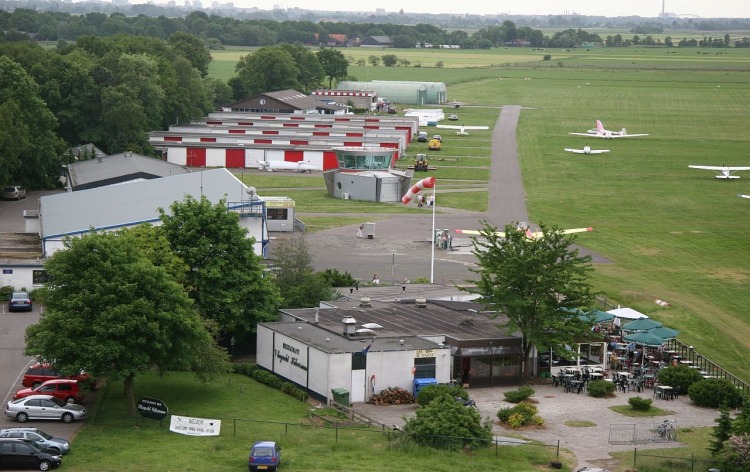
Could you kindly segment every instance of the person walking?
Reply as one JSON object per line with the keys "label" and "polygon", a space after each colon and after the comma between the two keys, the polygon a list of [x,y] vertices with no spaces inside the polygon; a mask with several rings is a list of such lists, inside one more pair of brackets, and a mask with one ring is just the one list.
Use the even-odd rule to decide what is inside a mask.
{"label": "person walking", "polygon": [[357,238],[363,238],[363,234],[364,224],[360,224],[357,231]]}

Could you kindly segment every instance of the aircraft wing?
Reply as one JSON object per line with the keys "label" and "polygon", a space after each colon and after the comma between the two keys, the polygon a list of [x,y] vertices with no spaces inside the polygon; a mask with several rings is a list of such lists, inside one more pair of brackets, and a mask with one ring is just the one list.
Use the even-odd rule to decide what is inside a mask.
{"label": "aircraft wing", "polygon": [[[570,234],[584,232],[593,231],[593,227],[588,227],[586,228],[577,228],[562,230],[561,233],[564,234]],[[538,239],[542,237],[545,233],[539,231],[537,232],[532,232],[527,229],[526,232],[526,236],[530,239]],[[481,235],[482,233],[476,230],[471,230],[455,229],[454,231],[459,234],[476,235]],[[495,234],[502,238],[504,238],[506,234],[505,232],[495,232]]]}
{"label": "aircraft wing", "polygon": [[736,196],[743,198],[745,198],[750,199],[750,195],[739,194]]}
{"label": "aircraft wing", "polygon": [[[454,231],[459,234],[463,234],[470,235],[474,236],[483,234],[479,231],[475,230],[473,230],[455,229]],[[496,234],[500,237],[505,237],[505,232],[497,232],[494,234]]]}
{"label": "aircraft wing", "polygon": [[591,150],[590,149],[589,154],[599,154],[611,152],[608,150]]}
{"label": "aircraft wing", "polygon": [[570,152],[578,154],[585,154],[585,150],[579,149],[565,148],[564,151]]}
{"label": "aircraft wing", "polygon": [[465,130],[487,130],[490,128],[487,126],[471,126],[449,125],[438,125],[435,127],[440,128],[446,129]]}
{"label": "aircraft wing", "polygon": [[613,138],[621,138],[632,137],[649,136],[649,134],[614,134],[614,133],[610,136]]}
{"label": "aircraft wing", "polygon": [[610,152],[609,150],[589,150],[587,151],[583,149],[579,149],[565,148],[564,150],[568,152],[572,152],[578,154],[598,154]]}
{"label": "aircraft wing", "polygon": [[693,165],[689,165],[689,168],[709,170],[718,171],[741,171],[750,170],[750,167],[724,166],[711,166]]}
{"label": "aircraft wing", "polygon": [[593,137],[604,136],[602,135],[598,135],[594,133],[585,133],[575,132],[571,132],[568,134],[573,135],[580,136]]}

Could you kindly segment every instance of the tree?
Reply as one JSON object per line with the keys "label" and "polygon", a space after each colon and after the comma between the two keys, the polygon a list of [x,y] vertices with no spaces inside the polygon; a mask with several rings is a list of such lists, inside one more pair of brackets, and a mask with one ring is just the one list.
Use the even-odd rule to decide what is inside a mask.
{"label": "tree", "polygon": [[[236,65],[237,78],[245,93],[252,96],[265,92],[301,88],[298,80],[299,70],[292,55],[281,47],[264,47],[247,56],[242,57]],[[245,96],[234,96],[238,100],[248,98]],[[237,86],[233,86],[237,91]]]}
{"label": "tree", "polygon": [[717,424],[712,429],[711,435],[713,439],[709,441],[709,451],[715,456],[719,455],[722,451],[725,443],[732,433],[732,420],[728,409],[726,406],[722,406],[720,410],[720,417],[714,420]]}
{"label": "tree", "polygon": [[377,56],[373,55],[369,55],[367,61],[373,66],[377,67],[380,63],[381,59]]}
{"label": "tree", "polygon": [[325,273],[315,273],[311,257],[302,233],[293,233],[291,236],[281,239],[278,246],[274,251],[274,260],[276,269],[274,277],[274,281],[283,297],[283,307],[288,308],[298,308],[319,306],[321,301],[334,299],[334,293],[329,279]]}
{"label": "tree", "polygon": [[169,40],[172,47],[183,55],[187,59],[191,62],[192,66],[196,68],[200,73],[202,77],[208,76],[208,68],[212,59],[209,51],[203,40],[196,36],[183,32],[176,32]]}
{"label": "tree", "polygon": [[432,400],[425,406],[421,406],[415,413],[414,417],[405,421],[404,430],[418,444],[429,447],[452,450],[460,450],[465,447],[473,449],[489,445],[492,438],[492,427],[489,418],[483,422],[481,417],[476,409],[470,408],[448,395],[442,395]]}
{"label": "tree", "polygon": [[329,82],[328,88],[331,89],[332,85],[334,79],[338,81],[345,79],[348,75],[348,61],[342,52],[331,48],[325,48],[316,53],[320,63]]}
{"label": "tree", "polygon": [[540,224],[543,236],[537,239],[528,238],[525,232],[506,224],[504,235],[498,234],[497,228],[484,221],[481,233],[482,239],[472,238],[473,252],[478,260],[479,269],[471,269],[481,277],[474,282],[476,286],[463,289],[480,295],[485,303],[508,318],[504,325],[508,332],[520,332],[522,337],[523,365],[523,375],[527,375],[525,368],[533,346],[549,348],[563,355],[567,350],[565,345],[571,345],[589,334],[590,323],[580,317],[576,310],[570,308],[590,307],[593,297],[587,278],[592,269],[590,256],[579,256],[577,249],[570,248],[575,237],[565,235],[554,227],[550,229]]}
{"label": "tree", "polygon": [[317,55],[304,46],[287,44],[279,46],[291,54],[294,59],[295,63],[299,70],[299,74],[297,80],[302,87],[304,93],[308,93],[312,90],[319,88],[324,77],[325,73]]}
{"label": "tree", "polygon": [[382,61],[384,66],[387,67],[392,67],[396,65],[398,61],[398,59],[397,55],[393,54],[386,54],[382,56]]}
{"label": "tree", "polygon": [[214,205],[203,195],[199,201],[188,195],[184,200],[171,205],[169,214],[163,209],[159,209],[163,229],[172,249],[188,266],[185,285],[189,295],[195,302],[197,310],[203,318],[213,321],[224,335],[232,335],[239,340],[254,333],[258,322],[275,320],[280,301],[278,289],[264,275],[260,257],[253,252],[254,238],[247,238],[247,231],[240,226],[238,214],[227,210],[226,200],[222,200]]}
{"label": "tree", "polygon": [[66,248],[55,253],[44,265],[52,280],[45,287],[45,314],[38,323],[29,327],[26,332],[26,354],[49,360],[62,372],[75,372],[82,369],[97,377],[123,381],[129,413],[135,414],[134,380],[137,374],[153,368],[161,370],[191,370],[204,375],[223,370],[226,366],[226,353],[217,347],[181,285],[162,267],[154,265],[139,249],[134,238],[128,238],[116,233],[92,234],[66,241]]}

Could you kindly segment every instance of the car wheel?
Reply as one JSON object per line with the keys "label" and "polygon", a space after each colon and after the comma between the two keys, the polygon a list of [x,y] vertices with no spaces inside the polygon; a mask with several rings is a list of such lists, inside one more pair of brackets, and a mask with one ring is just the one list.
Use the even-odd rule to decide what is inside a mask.
{"label": "car wheel", "polygon": [[49,461],[45,460],[41,460],[39,463],[39,470],[42,471],[47,471],[51,469],[51,464]]}
{"label": "car wheel", "polygon": [[64,413],[61,418],[64,423],[71,423],[74,419],[73,414],[69,413]]}
{"label": "car wheel", "polygon": [[17,414],[16,418],[19,423],[24,423],[28,420],[28,416],[26,413],[22,412],[21,412]]}
{"label": "car wheel", "polygon": [[71,404],[77,403],[75,397],[70,396],[65,399],[66,403]]}

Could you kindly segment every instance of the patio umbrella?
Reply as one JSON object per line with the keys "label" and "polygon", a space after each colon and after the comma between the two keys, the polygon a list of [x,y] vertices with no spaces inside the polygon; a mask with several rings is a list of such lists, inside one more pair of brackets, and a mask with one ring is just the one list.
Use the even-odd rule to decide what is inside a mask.
{"label": "patio umbrella", "polygon": [[662,338],[666,340],[673,339],[678,335],[680,331],[667,327],[661,326],[659,327],[653,328],[646,331],[646,332],[657,336]]}
{"label": "patio umbrella", "polygon": [[627,335],[623,338],[627,341],[631,341],[637,344],[654,347],[660,346],[666,341],[665,339],[655,335],[648,332],[636,332]]}
{"label": "patio umbrella", "polygon": [[616,316],[612,314],[604,311],[596,309],[586,313],[586,315],[589,315],[593,322],[598,323],[611,320]]}
{"label": "patio umbrella", "polygon": [[662,323],[651,319],[645,318],[635,320],[627,323],[622,326],[622,330],[627,331],[646,331],[650,329],[663,326]]}

